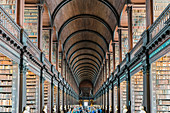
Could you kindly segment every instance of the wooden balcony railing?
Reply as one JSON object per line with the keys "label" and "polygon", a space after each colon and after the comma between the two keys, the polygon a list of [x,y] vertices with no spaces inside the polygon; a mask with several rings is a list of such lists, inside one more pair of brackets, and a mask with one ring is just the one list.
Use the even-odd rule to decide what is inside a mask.
{"label": "wooden balcony railing", "polygon": [[16,39],[20,40],[20,33],[21,29],[15,22],[7,12],[1,7],[0,8],[0,25],[2,26],[12,34]]}
{"label": "wooden balcony railing", "polygon": [[154,38],[160,31],[161,30],[167,25],[166,22],[169,21],[170,21],[170,3],[165,9],[155,21],[149,29],[150,38],[152,38],[150,40]]}

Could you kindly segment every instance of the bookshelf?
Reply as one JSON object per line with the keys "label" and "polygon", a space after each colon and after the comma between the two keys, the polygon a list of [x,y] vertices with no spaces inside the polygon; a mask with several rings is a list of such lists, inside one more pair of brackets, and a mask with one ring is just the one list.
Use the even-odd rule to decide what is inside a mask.
{"label": "bookshelf", "polygon": [[153,9],[154,17],[153,15],[154,21],[159,17],[159,16],[162,12],[167,6],[170,2],[170,0],[153,0]]}
{"label": "bookshelf", "polygon": [[4,8],[11,17],[15,20],[15,12],[16,8],[15,10],[16,6],[16,0],[0,0],[0,6]]}
{"label": "bookshelf", "polygon": [[144,31],[146,28],[146,8],[132,8],[132,26],[133,40],[133,48],[140,39],[141,37],[141,35]]}
{"label": "bookshelf", "polygon": [[33,113],[38,112],[39,102],[39,92],[38,94],[39,90],[39,76],[36,75],[30,71],[27,71],[26,76],[26,102],[27,106],[30,106],[30,109],[31,113]]}
{"label": "bookshelf", "polygon": [[116,112],[117,102],[117,86],[115,84],[114,89],[114,112]]}
{"label": "bookshelf", "polygon": [[25,7],[24,12],[24,29],[28,34],[31,41],[37,46],[37,32],[38,28],[37,30],[38,20],[38,9],[36,8],[29,8]]}
{"label": "bookshelf", "polygon": [[126,81],[124,81],[120,83],[120,109],[121,113],[123,113],[123,106],[126,105]]}
{"label": "bookshelf", "polygon": [[122,59],[124,59],[126,54],[127,54],[128,50],[128,30],[122,30],[122,39],[121,37],[122,43]]}
{"label": "bookshelf", "polygon": [[151,95],[152,99],[152,112],[157,113],[169,113],[170,111],[170,52],[168,53],[164,56],[159,59],[153,63],[151,65],[151,83],[152,87],[151,89],[152,93],[151,91],[152,97]]}
{"label": "bookshelf", "polygon": [[49,60],[49,43],[50,35],[50,31],[48,30],[43,30],[42,35],[42,50],[44,53],[46,58]]}
{"label": "bookshelf", "polygon": [[143,76],[142,71],[140,71],[135,74],[131,76],[131,102],[132,100],[131,111],[133,113],[140,113],[140,106],[142,106],[143,96]]}
{"label": "bookshelf", "polygon": [[119,43],[115,43],[115,66],[116,68],[118,64],[119,66]]}
{"label": "bookshelf", "polygon": [[47,111],[50,112],[50,83],[49,82],[45,80],[44,83],[44,106],[47,106]]}
{"label": "bookshelf", "polygon": [[17,80],[16,82],[17,78],[17,69],[18,69],[14,62],[9,58],[0,53],[0,111],[3,112],[9,113],[16,112],[15,110],[16,104],[15,106],[16,99],[15,101],[16,97],[16,92],[17,88],[16,90]]}

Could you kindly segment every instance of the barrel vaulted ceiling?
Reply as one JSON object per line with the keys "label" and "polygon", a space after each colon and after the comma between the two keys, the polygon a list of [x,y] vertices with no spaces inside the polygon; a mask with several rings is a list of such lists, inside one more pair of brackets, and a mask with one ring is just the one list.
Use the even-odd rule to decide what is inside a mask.
{"label": "barrel vaulted ceiling", "polygon": [[77,79],[79,83],[85,80],[90,80],[93,84],[98,74],[100,69],[100,68],[106,56],[106,52],[108,52],[109,48],[109,44],[113,37],[115,27],[119,22],[119,18],[122,10],[124,6],[126,0],[45,0],[51,14],[51,18],[53,25],[55,25],[58,34],[58,38],[61,42],[63,51],[66,58],[67,62],[72,70],[76,79]]}

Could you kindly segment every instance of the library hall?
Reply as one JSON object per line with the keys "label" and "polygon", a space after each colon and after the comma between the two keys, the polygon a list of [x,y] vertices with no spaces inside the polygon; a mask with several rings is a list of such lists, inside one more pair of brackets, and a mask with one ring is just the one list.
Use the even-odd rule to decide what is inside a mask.
{"label": "library hall", "polygon": [[0,113],[170,113],[170,0],[0,0]]}

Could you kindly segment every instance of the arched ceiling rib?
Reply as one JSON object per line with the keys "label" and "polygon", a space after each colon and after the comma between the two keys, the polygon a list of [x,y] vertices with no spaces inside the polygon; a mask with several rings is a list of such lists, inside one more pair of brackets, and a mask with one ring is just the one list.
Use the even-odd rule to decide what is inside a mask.
{"label": "arched ceiling rib", "polygon": [[52,22],[53,26],[54,24],[58,33],[58,39],[61,43],[63,52],[70,67],[74,74],[74,75],[79,82],[86,80],[90,80],[93,83],[97,76],[101,66],[106,54],[109,50],[109,45],[114,36],[113,33],[114,30],[116,25],[120,23],[119,19],[121,11],[122,11],[125,0],[46,0],[47,3],[50,7]]}

